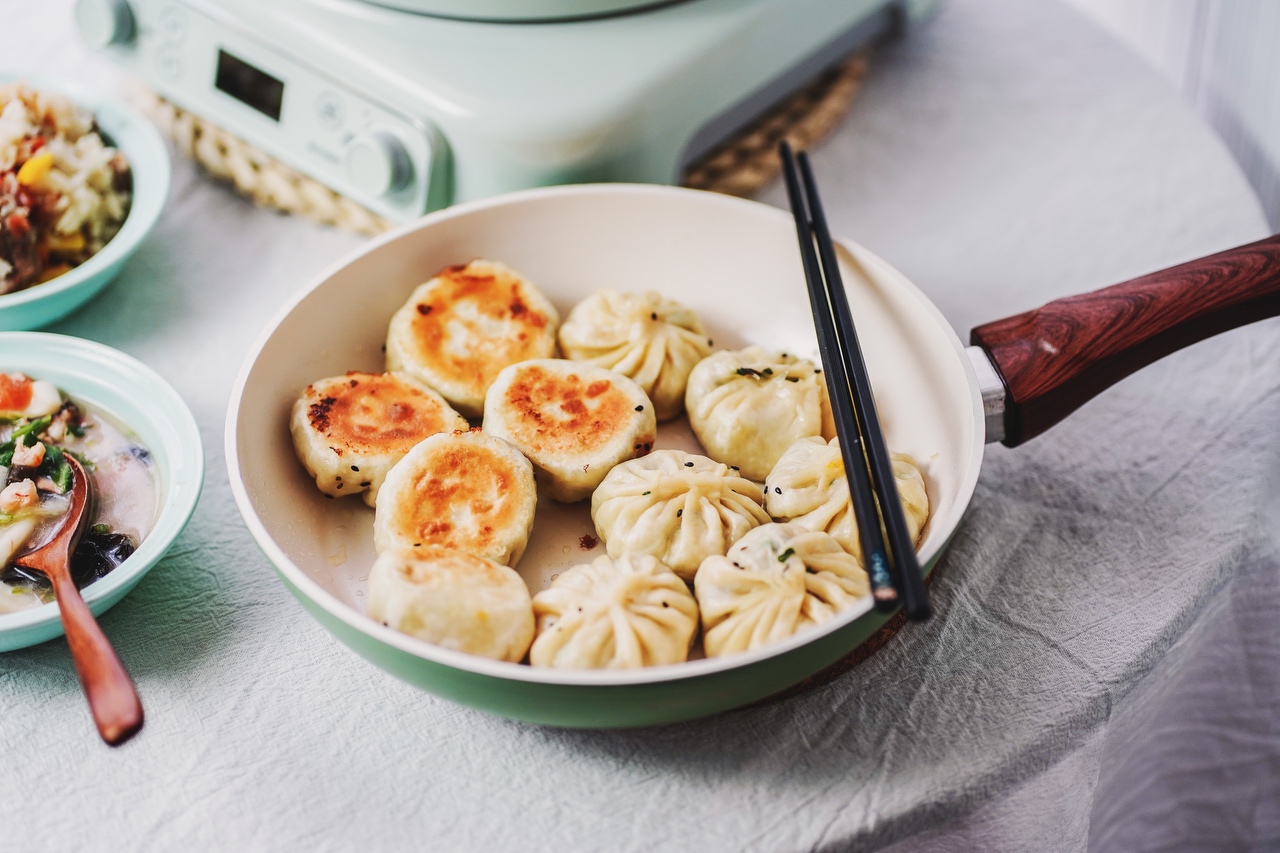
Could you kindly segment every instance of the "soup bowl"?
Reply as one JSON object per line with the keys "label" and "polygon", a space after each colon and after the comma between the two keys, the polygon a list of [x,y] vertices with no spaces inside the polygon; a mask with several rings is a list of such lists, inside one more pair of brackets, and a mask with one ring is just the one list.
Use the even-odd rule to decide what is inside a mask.
{"label": "soup bowl", "polygon": [[[156,467],[159,489],[155,521],[151,530],[131,555],[105,576],[84,587],[81,594],[92,612],[99,615],[122,599],[162,557],[187,524],[198,502],[204,475],[203,447],[195,419],[178,393],[156,373],[133,358],[106,346],[78,338],[38,332],[0,332],[0,372],[17,372],[53,383],[67,396],[110,418],[122,430],[133,435],[150,453]],[[57,603],[51,602],[33,608],[0,615],[0,652],[18,649],[55,638],[63,633]]]}

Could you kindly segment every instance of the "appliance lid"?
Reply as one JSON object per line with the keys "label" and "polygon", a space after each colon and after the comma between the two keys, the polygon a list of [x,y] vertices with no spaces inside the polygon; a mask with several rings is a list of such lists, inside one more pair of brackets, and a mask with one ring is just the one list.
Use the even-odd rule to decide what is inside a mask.
{"label": "appliance lid", "polygon": [[541,22],[590,18],[627,13],[651,7],[666,5],[690,0],[362,0],[375,5],[432,16],[481,21],[524,22]]}

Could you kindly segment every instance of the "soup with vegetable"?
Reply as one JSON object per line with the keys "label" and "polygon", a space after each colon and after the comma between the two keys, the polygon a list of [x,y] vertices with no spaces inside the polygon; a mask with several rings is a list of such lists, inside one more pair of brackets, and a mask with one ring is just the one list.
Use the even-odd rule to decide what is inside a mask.
{"label": "soup with vegetable", "polygon": [[130,555],[153,528],[159,501],[158,478],[150,452],[125,429],[101,413],[67,397],[53,384],[17,373],[0,373],[0,614],[29,608],[53,600],[49,581],[40,573],[14,565],[17,558],[51,539],[61,527],[68,509],[72,473],[64,456],[74,454],[92,479],[93,497],[89,523],[71,561],[72,576],[80,588],[109,573]]}

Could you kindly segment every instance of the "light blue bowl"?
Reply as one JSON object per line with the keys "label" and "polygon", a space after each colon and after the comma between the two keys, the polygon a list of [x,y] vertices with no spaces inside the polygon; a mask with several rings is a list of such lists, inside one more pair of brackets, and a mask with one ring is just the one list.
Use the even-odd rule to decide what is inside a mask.
{"label": "light blue bowl", "polygon": [[[101,614],[126,595],[169,548],[190,519],[199,498],[204,476],[203,446],[194,417],[180,395],[153,370],[117,350],[79,338],[36,332],[0,332],[0,372],[18,372],[54,383],[69,396],[113,417],[116,422],[130,429],[151,452],[157,466],[161,490],[157,523],[135,552],[117,568],[81,591],[93,613]],[[22,648],[57,637],[63,633],[57,605],[52,603],[19,612],[0,615],[0,652]]]}
{"label": "light blue bowl", "polygon": [[92,111],[102,132],[109,138],[109,142],[127,157],[132,171],[133,195],[131,206],[122,228],[106,246],[83,264],[52,280],[15,293],[0,295],[0,331],[33,329],[48,325],[74,311],[96,295],[112,281],[155,225],[169,192],[171,166],[165,145],[155,128],[139,113],[120,102],[71,82],[21,74],[0,72],[0,84],[23,80],[36,89],[59,92]]}

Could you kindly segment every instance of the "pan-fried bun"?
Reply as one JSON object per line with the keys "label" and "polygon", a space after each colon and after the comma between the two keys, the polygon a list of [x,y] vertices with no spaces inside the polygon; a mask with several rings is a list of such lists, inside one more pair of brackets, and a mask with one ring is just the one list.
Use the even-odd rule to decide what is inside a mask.
{"label": "pan-fried bun", "polygon": [[518,663],[528,650],[534,634],[534,619],[530,592],[516,571],[490,560],[458,550],[433,546],[417,548],[388,551],[380,555],[370,571],[367,613],[372,618],[396,630],[448,649]]}
{"label": "pan-fried bun", "polygon": [[365,502],[373,506],[380,486],[389,471],[411,448],[430,435],[467,428],[467,422],[434,391],[408,375],[353,373],[319,380],[308,386],[293,407],[290,427],[297,456],[323,493],[335,497],[363,493]]}
{"label": "pan-fried bun", "polygon": [[550,301],[519,273],[499,263],[477,259],[465,265],[448,267],[417,289],[391,319],[386,346],[387,369],[407,371],[437,390],[464,415],[475,418],[481,414],[487,389],[502,368],[529,359],[554,356],[559,315]]}
{"label": "pan-fried bun", "polygon": [[536,504],[536,489],[532,465],[515,447],[505,441],[476,430],[435,435],[415,446],[388,474],[377,499],[374,524],[374,545],[379,553],[405,548],[412,549],[433,545],[456,548],[514,567],[526,547],[533,523]]}
{"label": "pan-fried bun", "polygon": [[484,430],[511,442],[533,463],[538,480],[549,497],[570,503],[588,497],[615,464],[650,452],[656,436],[656,420],[652,403],[639,384],[621,374],[588,364],[560,359],[538,359],[511,365],[499,373],[485,400]]}

